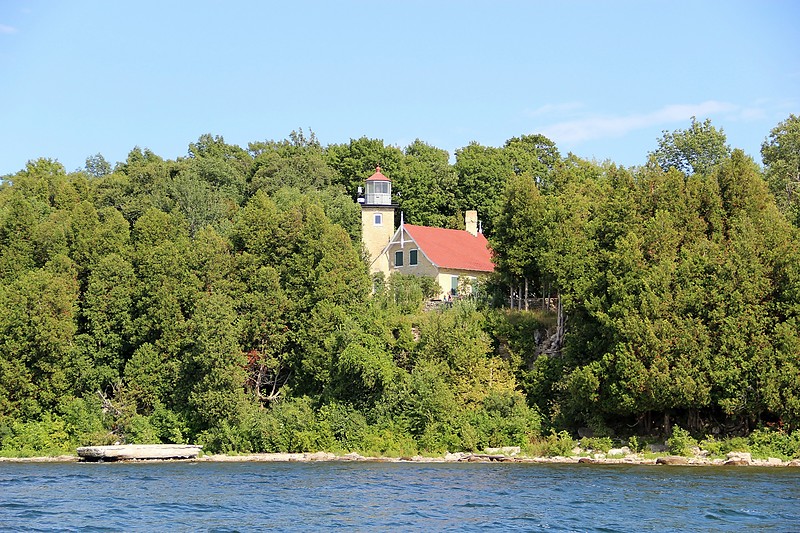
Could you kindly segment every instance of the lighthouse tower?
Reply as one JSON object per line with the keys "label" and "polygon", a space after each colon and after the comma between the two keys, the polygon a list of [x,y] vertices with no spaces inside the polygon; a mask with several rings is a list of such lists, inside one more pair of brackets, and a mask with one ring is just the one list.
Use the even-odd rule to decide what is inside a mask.
{"label": "lighthouse tower", "polygon": [[396,206],[392,202],[391,180],[381,173],[381,169],[378,165],[375,173],[366,179],[364,196],[359,199],[362,212],[362,240],[369,255],[371,273],[382,272],[387,276],[389,272],[389,264],[387,256],[383,253],[384,249],[390,241],[394,233],[394,215]]}

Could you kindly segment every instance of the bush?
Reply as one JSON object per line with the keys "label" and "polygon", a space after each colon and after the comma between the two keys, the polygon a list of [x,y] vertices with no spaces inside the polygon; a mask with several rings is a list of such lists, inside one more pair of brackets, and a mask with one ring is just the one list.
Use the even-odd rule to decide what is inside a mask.
{"label": "bush", "polygon": [[796,458],[800,458],[800,430],[796,430],[792,433],[788,433],[761,428],[752,432],[749,437],[750,449],[754,457],[761,458],[775,457],[785,460]]}
{"label": "bush", "polygon": [[613,443],[610,437],[585,437],[580,440],[580,446],[584,449],[598,452],[607,453],[613,448]]}
{"label": "bush", "polygon": [[76,445],[66,430],[66,424],[62,418],[47,413],[39,420],[24,422],[14,422],[3,430],[2,447],[0,455],[13,457],[17,456],[26,457],[41,455],[57,455],[74,452]]}
{"label": "bush", "polygon": [[639,440],[639,439],[635,434],[628,439],[628,446],[633,453],[639,453],[643,451],[645,447],[645,443]]}
{"label": "bush", "polygon": [[335,448],[327,451],[351,451],[363,449],[365,435],[367,431],[367,422],[363,414],[351,406],[334,402],[324,405],[319,411],[320,424],[335,438]]}
{"label": "bush", "polygon": [[527,453],[534,456],[550,457],[555,456],[568,456],[572,455],[572,450],[576,447],[576,442],[567,431],[563,431],[556,433],[552,429],[550,435],[543,438],[534,438],[526,448]]}
{"label": "bush", "polygon": [[735,437],[723,440],[716,440],[713,436],[709,436],[699,443],[699,447],[707,452],[713,457],[724,457],[730,452],[749,452],[750,450],[748,439],[743,437]]}
{"label": "bush", "polygon": [[412,456],[418,454],[418,447],[416,442],[406,429],[393,422],[386,425],[373,425],[365,427],[360,450],[365,455],[385,456],[390,457]]}
{"label": "bush", "polygon": [[688,431],[683,429],[677,425],[675,425],[672,430],[672,434],[666,443],[669,453],[676,455],[686,456],[691,455],[690,447],[697,446],[696,440],[690,435]]}
{"label": "bush", "polygon": [[465,449],[483,449],[487,447],[518,446],[525,447],[531,439],[541,436],[541,418],[538,412],[527,405],[521,392],[491,392],[483,401],[481,408],[470,412],[462,425],[462,435],[468,438],[462,440]]}

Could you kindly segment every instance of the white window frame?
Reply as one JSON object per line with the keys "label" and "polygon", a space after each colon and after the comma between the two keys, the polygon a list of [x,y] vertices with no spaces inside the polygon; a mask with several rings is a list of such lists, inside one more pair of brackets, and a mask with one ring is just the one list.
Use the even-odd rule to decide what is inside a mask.
{"label": "white window frame", "polygon": [[[395,250],[394,261],[394,266],[397,267],[403,267],[404,265],[404,254],[403,250],[397,250],[396,252]],[[397,261],[398,257],[401,258],[399,262]]]}
{"label": "white window frame", "polygon": [[419,250],[417,249],[412,249],[410,250],[409,251],[409,263],[408,261],[409,266],[417,266],[419,263]]}
{"label": "white window frame", "polygon": [[382,213],[375,213],[374,216],[373,221],[375,226],[382,226],[383,217]]}

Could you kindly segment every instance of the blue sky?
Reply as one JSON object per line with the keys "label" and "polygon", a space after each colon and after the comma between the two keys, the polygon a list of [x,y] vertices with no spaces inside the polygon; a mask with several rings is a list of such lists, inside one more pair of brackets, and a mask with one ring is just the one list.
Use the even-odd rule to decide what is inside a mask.
{"label": "blue sky", "polygon": [[251,141],[284,139],[295,129],[313,130],[324,146],[365,136],[403,147],[417,138],[452,153],[472,141],[496,147],[515,135],[541,133],[555,141],[561,152],[628,165],[642,164],[664,131],[689,127],[691,115],[723,129],[733,147],[742,149],[760,162],[759,147],[772,128],[791,114],[800,114],[800,2],[789,0],[733,1],[432,1],[210,1],[2,0],[0,4],[0,175],[16,172],[30,159],[48,157],[61,161],[69,171],[83,167],[86,157],[100,152],[113,165],[137,145],[170,159],[186,155],[188,144],[205,133],[223,136],[227,142],[244,146]]}

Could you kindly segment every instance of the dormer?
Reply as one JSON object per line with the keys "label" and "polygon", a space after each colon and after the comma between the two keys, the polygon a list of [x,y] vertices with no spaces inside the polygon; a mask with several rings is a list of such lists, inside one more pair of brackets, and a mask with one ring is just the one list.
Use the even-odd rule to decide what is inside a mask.
{"label": "dormer", "polygon": [[365,200],[363,205],[368,206],[387,206],[392,205],[391,186],[391,181],[386,176],[382,174],[380,166],[378,166],[375,173],[366,180],[366,187]]}

